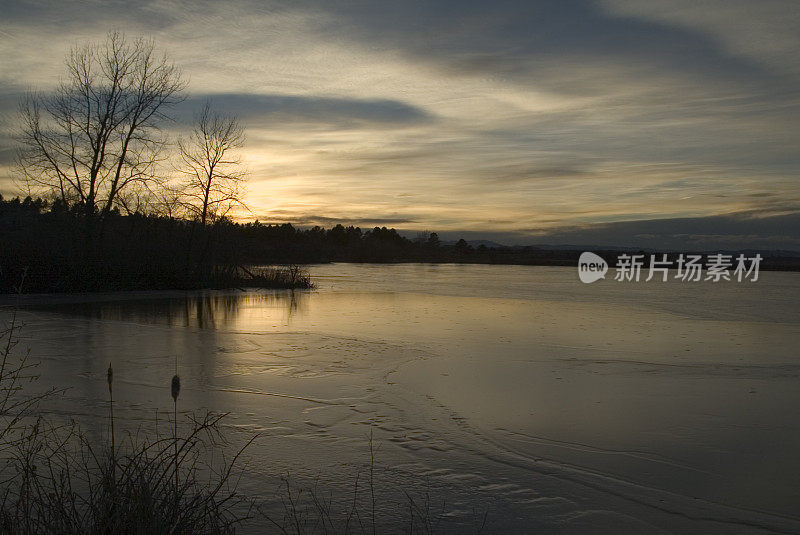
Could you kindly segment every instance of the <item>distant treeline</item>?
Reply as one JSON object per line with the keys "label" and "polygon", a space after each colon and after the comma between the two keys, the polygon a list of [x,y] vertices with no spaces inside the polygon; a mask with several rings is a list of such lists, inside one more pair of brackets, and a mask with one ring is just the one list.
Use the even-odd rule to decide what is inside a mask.
{"label": "distant treeline", "polygon": [[[23,292],[60,292],[141,289],[183,289],[245,285],[254,274],[250,266],[307,264],[333,262],[446,262],[577,266],[579,250],[549,250],[532,247],[474,247],[463,240],[443,245],[436,233],[422,233],[413,239],[402,236],[394,229],[380,227],[364,230],[358,227],[337,225],[328,229],[317,227],[302,229],[289,224],[237,223],[223,217],[207,225],[176,218],[136,213],[124,215],[114,210],[104,217],[87,217],[83,206],[28,198],[5,200],[0,195],[0,292],[14,292],[24,275]],[[765,257],[761,269],[799,269],[800,259],[788,257]],[[307,281],[288,280],[283,276],[271,285],[268,280],[256,285],[284,287],[303,286]],[[612,267],[618,253],[613,251],[596,251],[607,259]]]}
{"label": "distant treeline", "polygon": [[236,223],[224,217],[206,225],[184,219],[137,213],[123,215],[115,210],[103,216],[87,217],[85,207],[79,204],[68,205],[59,199],[52,202],[32,198],[4,200],[0,195],[0,292],[14,291],[24,277],[23,292],[61,292],[136,289],[181,289],[228,286],[249,281],[234,281],[230,274],[259,265],[290,265],[335,262],[464,262],[487,263],[566,263],[568,259],[552,252],[532,249],[473,247],[463,240],[446,246],[441,243],[436,233],[422,233],[415,239],[406,238],[393,229],[380,227],[364,230],[358,227],[337,225],[328,229],[317,227],[302,229],[289,224]]}
{"label": "distant treeline", "polygon": [[246,232],[245,227],[221,218],[214,223],[203,225],[196,221],[135,213],[123,216],[116,210],[87,217],[85,207],[79,204],[69,205],[58,199],[52,202],[32,198],[5,200],[0,195],[0,293],[22,291],[27,293],[167,289],[187,289],[250,286],[285,288],[310,287],[308,275],[292,266],[282,269],[253,269],[252,264],[284,264],[295,263],[286,256],[287,261],[268,259],[253,263],[247,244],[258,239]]}

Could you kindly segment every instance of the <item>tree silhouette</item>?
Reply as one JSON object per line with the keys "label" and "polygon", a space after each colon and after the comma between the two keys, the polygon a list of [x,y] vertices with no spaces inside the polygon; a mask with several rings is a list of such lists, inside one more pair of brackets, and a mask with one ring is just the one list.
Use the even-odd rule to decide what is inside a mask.
{"label": "tree silhouette", "polygon": [[179,148],[181,163],[181,171],[186,177],[181,189],[188,201],[185,206],[204,227],[208,218],[224,216],[232,208],[237,205],[243,206],[243,183],[246,173],[242,168],[241,160],[233,153],[244,144],[244,131],[235,117],[222,115],[211,110],[211,104],[207,102],[201,112],[189,139],[180,141]]}
{"label": "tree silhouette", "polygon": [[124,193],[135,188],[148,189],[159,180],[155,168],[160,161],[164,141],[160,134],[159,125],[168,109],[181,100],[185,85],[177,68],[163,55],[157,55],[153,41],[139,38],[129,43],[121,33],[111,32],[103,43],[74,48],[66,58],[66,76],[52,95],[33,93],[26,96],[20,107],[22,124],[17,162],[20,173],[29,190],[44,190],[53,194],[64,203],[79,203],[90,218],[96,213],[106,214],[119,205]]}

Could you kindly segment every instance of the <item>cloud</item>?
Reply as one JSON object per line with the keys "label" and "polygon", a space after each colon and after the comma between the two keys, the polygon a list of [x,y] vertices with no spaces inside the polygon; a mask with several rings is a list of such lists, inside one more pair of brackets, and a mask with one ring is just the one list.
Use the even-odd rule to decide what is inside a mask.
{"label": "cloud", "polygon": [[8,166],[12,164],[15,156],[14,142],[15,120],[18,104],[23,93],[14,87],[10,87],[7,83],[0,81],[0,170],[4,166]]}
{"label": "cloud", "polygon": [[321,125],[339,129],[349,129],[399,126],[424,124],[434,120],[433,115],[427,111],[397,100],[385,99],[336,98],[315,96],[233,93],[219,93],[215,94],[192,94],[178,111],[179,120],[189,124],[192,120],[192,113],[199,105],[207,100],[211,101],[213,107],[219,111],[239,117],[245,125],[257,128],[279,129],[289,125]]}
{"label": "cloud", "polygon": [[800,67],[795,60],[798,40],[796,29],[800,22],[800,13],[792,0],[761,0],[757,5],[748,0],[707,0],[701,3],[690,0],[676,0],[666,3],[648,3],[635,0],[603,0],[601,4],[618,16],[654,22],[703,33],[716,42],[720,48],[731,54],[743,57],[764,65],[775,71],[795,75],[800,73]]}
{"label": "cloud", "polygon": [[542,230],[537,228],[528,230],[528,243],[559,245],[591,245],[625,247],[661,248],[679,251],[750,248],[755,249],[779,249],[800,251],[800,211],[768,215],[758,212],[747,211],[729,214],[701,217],[656,219],[629,221]]}
{"label": "cloud", "polygon": [[393,225],[401,225],[416,222],[412,219],[401,217],[384,217],[380,216],[355,218],[339,217],[334,217],[312,214],[294,213],[290,211],[281,211],[277,210],[270,213],[257,217],[258,220],[265,223],[289,223],[300,226],[309,226],[316,225],[326,227],[332,227],[339,224],[346,226],[363,226],[367,227]]}
{"label": "cloud", "polygon": [[[771,84],[781,79],[781,74],[749,57],[738,54],[696,26],[675,24],[655,17],[631,17],[590,0],[562,0],[557,3],[522,0],[500,0],[490,5],[477,1],[455,2],[444,0],[407,5],[403,3],[301,2],[293,2],[290,8],[326,12],[330,18],[320,28],[328,34],[362,40],[372,46],[382,46],[400,50],[417,60],[432,62],[463,74],[485,73],[504,76],[524,83],[534,81],[561,92],[597,92],[598,86],[588,87],[580,82],[588,78],[603,85],[615,85],[615,79],[602,80],[604,67],[618,65],[617,74],[647,71],[653,74],[666,70],[701,78],[718,77],[747,84],[753,83]],[[696,9],[709,19],[716,11],[701,8]],[[600,69],[593,73],[590,66],[593,61]]]}

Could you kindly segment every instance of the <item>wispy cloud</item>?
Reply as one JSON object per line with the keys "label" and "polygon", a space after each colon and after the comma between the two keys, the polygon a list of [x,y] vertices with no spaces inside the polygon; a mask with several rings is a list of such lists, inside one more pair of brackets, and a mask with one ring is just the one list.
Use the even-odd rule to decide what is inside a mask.
{"label": "wispy cloud", "polygon": [[337,129],[354,129],[374,127],[389,128],[396,126],[424,124],[434,120],[432,113],[398,100],[383,99],[334,98],[328,97],[241,93],[218,93],[216,94],[192,94],[186,104],[181,106],[178,117],[185,122],[192,122],[192,109],[196,107],[198,102],[210,101],[213,106],[235,115],[247,126],[259,128],[283,129],[287,127],[298,128],[309,126],[325,126]]}
{"label": "wispy cloud", "polygon": [[[490,231],[526,236],[524,229],[548,229],[636,220],[707,217],[754,210],[800,210],[796,179],[800,174],[800,39],[795,30],[800,14],[792,2],[730,1],[646,3],[625,0],[542,2],[280,2],[183,3],[177,0],[161,0],[139,4],[46,2],[9,4],[0,23],[0,113],[9,113],[17,94],[32,86],[48,91],[57,82],[64,54],[73,43],[100,39],[110,27],[152,36],[187,73],[190,95],[173,127],[180,132],[194,109],[210,96],[218,109],[239,115],[248,127],[246,161],[251,173],[248,202],[253,214],[279,218],[283,209],[310,223],[386,220],[410,229]],[[0,191],[9,192],[10,120],[0,121]]]}

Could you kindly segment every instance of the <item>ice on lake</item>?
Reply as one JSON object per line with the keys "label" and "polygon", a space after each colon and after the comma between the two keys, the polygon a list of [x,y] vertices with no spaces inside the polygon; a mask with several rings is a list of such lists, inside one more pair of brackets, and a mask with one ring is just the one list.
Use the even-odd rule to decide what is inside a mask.
{"label": "ice on lake", "polygon": [[76,418],[102,438],[107,404],[106,367],[114,362],[116,412],[132,429],[170,411],[169,384],[176,362],[182,379],[181,408],[184,413],[206,409],[227,412],[231,443],[239,445],[255,433],[262,434],[248,450],[242,489],[269,500],[283,474],[316,483],[333,494],[346,492],[367,457],[367,438],[372,431],[382,476],[395,488],[424,486],[449,509],[442,529],[458,532],[473,521],[474,511],[488,511],[486,532],[608,533],[631,532],[729,533],[800,532],[800,357],[800,274],[763,272],[756,283],[614,282],[580,283],[575,269],[519,266],[336,264],[310,267],[317,291],[180,292],[28,297],[22,300],[23,344],[41,364],[39,384],[69,388],[61,399],[44,407],[56,417]]}

